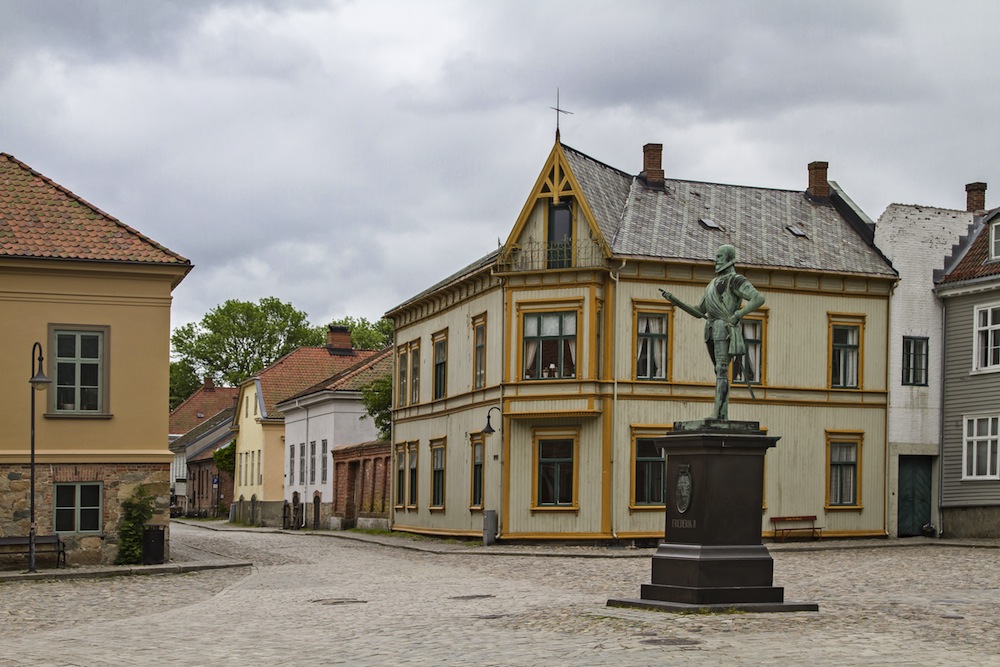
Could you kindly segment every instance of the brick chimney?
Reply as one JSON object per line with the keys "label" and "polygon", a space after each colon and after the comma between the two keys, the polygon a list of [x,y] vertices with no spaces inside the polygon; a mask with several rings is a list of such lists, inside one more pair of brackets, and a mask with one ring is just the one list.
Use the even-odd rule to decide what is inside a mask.
{"label": "brick chimney", "polygon": [[351,339],[349,330],[346,326],[338,325],[330,325],[328,329],[326,346],[331,349],[335,349],[348,350],[352,349]]}
{"label": "brick chimney", "polygon": [[648,186],[656,188],[662,188],[664,184],[664,171],[662,167],[662,144],[647,143],[643,148],[643,170],[640,175],[645,181]]}
{"label": "brick chimney", "polygon": [[204,390],[209,392],[215,391],[214,378],[207,374],[204,378]]}
{"label": "brick chimney", "polygon": [[967,199],[967,212],[974,212],[986,210],[986,203],[985,196],[987,185],[985,182],[974,182],[966,185]]}
{"label": "brick chimney", "polygon": [[822,161],[815,161],[808,165],[809,176],[807,194],[811,199],[826,200],[830,198],[830,188],[828,178],[828,162]]}

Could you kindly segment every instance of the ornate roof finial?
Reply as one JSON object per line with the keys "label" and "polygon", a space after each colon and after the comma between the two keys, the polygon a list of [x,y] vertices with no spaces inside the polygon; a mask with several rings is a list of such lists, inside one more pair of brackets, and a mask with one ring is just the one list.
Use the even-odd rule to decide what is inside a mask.
{"label": "ornate roof finial", "polygon": [[556,112],[556,132],[555,137],[557,142],[561,141],[560,140],[559,117],[560,118],[559,114],[567,114],[571,115],[574,113],[560,108],[560,92],[557,86],[557,103],[555,107],[548,107]]}

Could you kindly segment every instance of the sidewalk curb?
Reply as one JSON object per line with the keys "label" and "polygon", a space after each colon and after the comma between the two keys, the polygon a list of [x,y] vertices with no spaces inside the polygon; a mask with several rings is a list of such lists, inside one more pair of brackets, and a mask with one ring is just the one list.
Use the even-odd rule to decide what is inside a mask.
{"label": "sidewalk curb", "polygon": [[239,568],[251,568],[253,564],[247,561],[206,561],[207,562],[171,563],[158,565],[136,566],[112,566],[99,569],[61,569],[41,571],[33,573],[23,572],[0,572],[0,583],[11,581],[32,581],[63,579],[91,579],[127,576],[140,576],[170,574],[180,574],[199,571]]}

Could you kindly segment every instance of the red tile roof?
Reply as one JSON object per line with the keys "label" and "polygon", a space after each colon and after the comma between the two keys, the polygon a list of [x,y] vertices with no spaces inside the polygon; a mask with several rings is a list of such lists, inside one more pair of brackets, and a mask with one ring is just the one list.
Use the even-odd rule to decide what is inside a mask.
{"label": "red tile roof", "polygon": [[279,400],[279,402],[325,391],[359,391],[378,377],[391,376],[393,359],[391,355],[392,348],[388,347],[372,354],[358,363],[301,391],[294,395]]}
{"label": "red tile roof", "polygon": [[258,375],[262,395],[264,402],[264,417],[271,419],[283,419],[283,414],[275,409],[275,405],[300,391],[353,366],[359,362],[377,353],[377,350],[335,350],[325,347],[302,347],[290,353],[262,371]]}
{"label": "red tile roof", "polygon": [[89,203],[8,154],[0,152],[0,256],[28,258],[83,260],[191,266],[189,260],[173,252]]}
{"label": "red tile roof", "polygon": [[1000,209],[995,209],[981,219],[973,233],[975,236],[968,242],[968,249],[955,266],[949,270],[939,282],[939,284],[947,284],[995,276],[1000,276],[1000,260],[990,258],[990,228],[995,222]]}
{"label": "red tile roof", "polygon": [[169,419],[169,435],[182,435],[187,433],[224,409],[232,407],[239,393],[239,389],[234,387],[212,387],[202,386],[171,412]]}

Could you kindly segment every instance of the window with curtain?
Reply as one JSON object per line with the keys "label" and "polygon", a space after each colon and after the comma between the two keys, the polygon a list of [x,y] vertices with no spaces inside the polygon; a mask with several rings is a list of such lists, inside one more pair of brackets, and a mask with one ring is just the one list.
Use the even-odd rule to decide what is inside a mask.
{"label": "window with curtain", "polygon": [[860,327],[852,325],[840,325],[834,324],[832,328],[831,345],[831,387],[838,388],[859,388],[859,380]]}
{"label": "window with curtain", "polygon": [[637,379],[656,380],[666,379],[667,359],[667,344],[668,316],[663,313],[638,313],[637,318],[637,341],[636,374]]}
{"label": "window with curtain", "polygon": [[828,446],[829,476],[828,505],[832,507],[843,506],[855,507],[859,505],[858,488],[858,460],[859,440],[849,440],[831,439]]}
{"label": "window with curtain", "polygon": [[762,380],[763,320],[749,317],[742,320],[741,326],[746,348],[746,355],[745,359],[734,360],[732,371],[732,378],[734,383],[746,384],[749,376],[749,382],[753,384],[760,384]]}
{"label": "window with curtain", "polygon": [[528,379],[576,378],[577,314],[574,310],[569,312],[537,313],[526,313],[523,318],[523,378]]}

